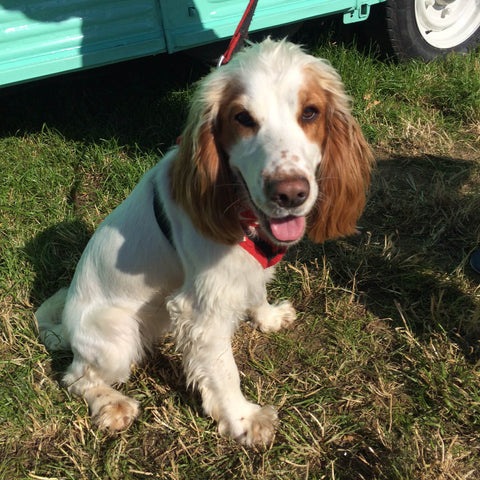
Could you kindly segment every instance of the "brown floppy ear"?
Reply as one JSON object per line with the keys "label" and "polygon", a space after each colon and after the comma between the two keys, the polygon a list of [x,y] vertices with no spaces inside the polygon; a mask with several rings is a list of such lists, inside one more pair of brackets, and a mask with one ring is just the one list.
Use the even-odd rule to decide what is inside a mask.
{"label": "brown floppy ear", "polygon": [[220,96],[207,95],[205,88],[201,87],[193,99],[186,127],[182,134],[177,155],[172,167],[171,176],[171,192],[174,201],[182,207],[189,216],[196,229],[204,235],[219,243],[234,244],[242,238],[243,234],[234,206],[235,200],[231,173],[224,155],[219,150],[215,138],[215,125]]}
{"label": "brown floppy ear", "polygon": [[308,235],[315,242],[322,242],[331,239],[352,234],[357,232],[356,223],[362,213],[366,200],[366,191],[370,182],[370,173],[373,160],[373,155],[364,137],[358,124],[351,115],[349,111],[333,108],[326,114],[325,133],[322,151],[322,158],[317,176],[319,187],[319,199],[317,207],[309,218],[308,227]]}

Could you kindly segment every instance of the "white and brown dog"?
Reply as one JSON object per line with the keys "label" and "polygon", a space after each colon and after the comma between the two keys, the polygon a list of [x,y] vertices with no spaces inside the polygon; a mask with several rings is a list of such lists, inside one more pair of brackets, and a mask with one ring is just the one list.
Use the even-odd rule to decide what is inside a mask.
{"label": "white and brown dog", "polygon": [[255,405],[244,398],[230,340],[240,321],[249,318],[263,331],[275,331],[295,320],[295,311],[288,301],[271,306],[266,299],[266,283],[274,276],[274,266],[287,247],[299,241],[305,233],[315,242],[354,233],[365,202],[365,193],[369,182],[372,154],[351,114],[349,102],[338,74],[327,62],[306,54],[295,44],[266,40],[239,53],[226,65],[207,75],[199,84],[179,146],[173,148],[140,182],[128,198],[105,219],[86,247],[69,288],[58,291],[36,311],[41,339],[49,349],[72,349],[74,358],[62,381],[70,391],[86,398],[94,421],[99,427],[117,431],[126,428],[139,413],[138,403],[110,386],[128,379],[132,364],[138,363],[164,333],[170,330],[182,355],[187,381],[201,392],[204,411],[218,421],[219,431],[246,445],[271,441],[278,415],[273,407]]}

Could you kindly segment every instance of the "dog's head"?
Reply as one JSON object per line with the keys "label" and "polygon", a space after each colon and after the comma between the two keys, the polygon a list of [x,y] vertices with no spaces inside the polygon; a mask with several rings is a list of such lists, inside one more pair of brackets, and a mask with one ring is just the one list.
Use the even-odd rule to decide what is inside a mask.
{"label": "dog's head", "polygon": [[232,244],[242,238],[243,232],[238,213],[238,205],[251,209],[258,219],[263,234],[273,243],[284,246],[297,242],[306,232],[315,243],[353,233],[365,203],[365,192],[369,182],[372,155],[358,125],[351,115],[349,101],[339,76],[326,61],[308,55],[295,45],[284,41],[276,42],[268,39],[241,52],[226,65],[212,72],[202,80],[192,102],[188,120],[171,174],[173,199],[183,207],[198,230],[218,242]]}

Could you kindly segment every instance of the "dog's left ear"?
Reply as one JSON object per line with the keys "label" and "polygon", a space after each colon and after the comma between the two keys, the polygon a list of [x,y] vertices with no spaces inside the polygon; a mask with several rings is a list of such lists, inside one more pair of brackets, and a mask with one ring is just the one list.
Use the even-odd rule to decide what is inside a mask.
{"label": "dog's left ear", "polygon": [[223,93],[217,86],[214,74],[210,74],[202,82],[194,95],[190,108],[187,124],[182,134],[178,151],[171,173],[171,190],[174,201],[181,206],[189,216],[196,229],[204,235],[219,243],[230,244],[236,243],[242,238],[243,234],[234,206],[235,200],[232,178],[227,159],[219,149],[215,137],[215,131],[219,107],[221,103]]}
{"label": "dog's left ear", "polygon": [[370,181],[370,173],[373,160],[372,152],[366,141],[358,124],[354,119],[348,109],[335,107],[334,99],[326,113],[325,134],[322,151],[322,158],[317,176],[319,187],[319,199],[317,207],[312,213],[308,222],[308,235],[315,242],[322,242],[331,239],[352,234],[357,232],[356,223],[362,213],[366,200],[366,194]]}

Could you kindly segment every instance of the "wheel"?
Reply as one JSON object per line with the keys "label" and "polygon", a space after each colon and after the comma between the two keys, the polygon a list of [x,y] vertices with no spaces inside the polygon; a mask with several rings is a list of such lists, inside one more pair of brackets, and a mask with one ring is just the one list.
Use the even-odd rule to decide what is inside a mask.
{"label": "wheel", "polygon": [[480,0],[387,0],[385,6],[387,31],[393,51],[400,59],[419,58],[428,61],[451,52],[464,53],[480,43]]}

